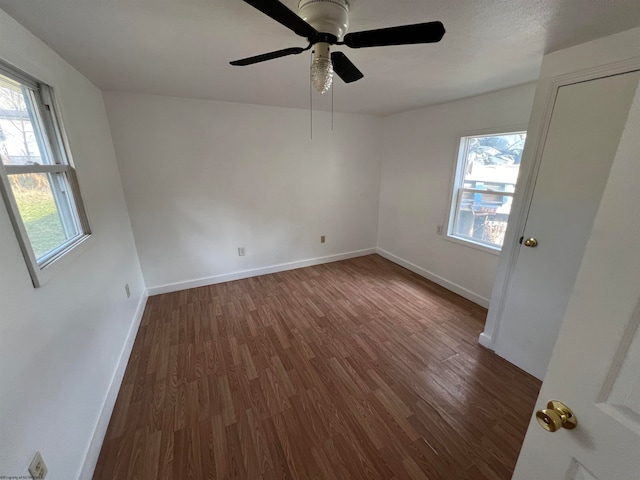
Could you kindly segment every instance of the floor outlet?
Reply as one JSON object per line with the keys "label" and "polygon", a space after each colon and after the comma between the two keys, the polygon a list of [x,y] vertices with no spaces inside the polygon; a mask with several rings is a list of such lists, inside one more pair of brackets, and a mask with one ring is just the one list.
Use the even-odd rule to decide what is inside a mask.
{"label": "floor outlet", "polygon": [[36,451],[36,455],[29,466],[28,470],[34,480],[44,480],[48,471],[43,459],[40,453]]}

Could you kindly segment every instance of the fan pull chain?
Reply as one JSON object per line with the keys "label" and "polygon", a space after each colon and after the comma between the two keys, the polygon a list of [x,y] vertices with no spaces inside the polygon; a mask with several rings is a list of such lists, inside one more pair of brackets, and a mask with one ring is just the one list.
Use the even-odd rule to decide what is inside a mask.
{"label": "fan pull chain", "polygon": [[[310,96],[309,95],[310,102],[310,135],[311,141],[313,138],[313,91],[312,84],[311,75],[309,72],[309,88]],[[310,65],[310,69],[313,62],[313,50],[312,52]]]}
{"label": "fan pull chain", "polygon": [[331,114],[331,129],[333,132],[334,128],[334,95],[335,83],[334,83],[331,88],[332,95]]}

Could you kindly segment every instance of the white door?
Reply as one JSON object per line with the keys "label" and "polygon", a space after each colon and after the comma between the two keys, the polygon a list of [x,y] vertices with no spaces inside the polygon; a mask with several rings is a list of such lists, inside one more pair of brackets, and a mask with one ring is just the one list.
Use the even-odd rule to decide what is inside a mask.
{"label": "white door", "polygon": [[637,91],[619,147],[567,309],[561,329],[536,407],[545,408],[547,401],[553,399],[563,401],[575,414],[578,424],[574,430],[561,429],[554,433],[546,432],[532,419],[513,478],[517,480],[636,480],[640,478],[640,185],[640,91]]}
{"label": "white door", "polygon": [[558,90],[547,136],[544,145],[538,174],[524,232],[524,238],[534,237],[539,244],[535,247],[519,246],[518,258],[509,284],[503,309],[500,331],[494,340],[496,353],[538,378],[544,375],[576,277],[616,150],[629,112],[629,107],[640,78],[640,72],[633,72],[562,86]]}

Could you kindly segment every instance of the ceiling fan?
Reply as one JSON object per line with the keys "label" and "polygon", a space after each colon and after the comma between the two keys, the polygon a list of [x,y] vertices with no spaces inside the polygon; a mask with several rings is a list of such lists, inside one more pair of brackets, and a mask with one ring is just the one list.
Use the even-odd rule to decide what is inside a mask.
{"label": "ceiling fan", "polygon": [[441,40],[445,32],[443,24],[438,21],[393,27],[350,33],[346,33],[349,26],[349,6],[347,0],[299,0],[298,15],[278,0],[243,0],[247,3],[307,40],[309,44],[306,48],[294,47],[267,53],[230,62],[234,66],[246,66],[291,55],[296,55],[313,48],[313,60],[311,68],[311,81],[315,89],[323,94],[331,88],[334,72],[346,83],[356,82],[364,76],[343,52],[330,52],[331,45],[343,45],[353,48],[430,43],[435,43]]}

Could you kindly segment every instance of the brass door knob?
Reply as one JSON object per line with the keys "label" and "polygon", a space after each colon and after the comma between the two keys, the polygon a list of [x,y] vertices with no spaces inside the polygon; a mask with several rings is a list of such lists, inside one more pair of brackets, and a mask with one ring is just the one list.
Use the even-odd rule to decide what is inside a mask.
{"label": "brass door knob", "polygon": [[532,248],[537,247],[538,243],[537,239],[536,239],[532,237],[530,238],[529,238],[524,241],[524,245],[527,247],[531,247]]}
{"label": "brass door knob", "polygon": [[539,410],[536,414],[537,421],[544,429],[550,432],[555,432],[561,428],[572,429],[577,426],[577,420],[571,409],[561,402],[556,400],[550,400],[547,405],[547,409]]}

